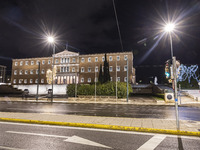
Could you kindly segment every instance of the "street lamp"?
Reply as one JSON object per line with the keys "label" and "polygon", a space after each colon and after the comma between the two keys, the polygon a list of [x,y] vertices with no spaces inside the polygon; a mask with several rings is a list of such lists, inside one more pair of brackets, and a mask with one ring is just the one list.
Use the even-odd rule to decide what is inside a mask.
{"label": "street lamp", "polygon": [[177,87],[177,82],[176,67],[176,57],[173,56],[173,48],[172,41],[172,37],[171,32],[172,34],[175,28],[175,24],[171,23],[167,24],[166,24],[164,28],[164,31],[169,34],[170,41],[171,53],[172,60],[173,76],[173,84],[174,94],[175,100],[176,116],[176,120],[177,130],[180,130],[179,119],[178,108]]}
{"label": "street lamp", "polygon": [[48,35],[47,40],[50,44],[53,44],[53,50],[52,63],[52,89],[51,98],[51,102],[53,102],[53,73],[54,65],[54,61],[55,47],[55,42],[54,37],[50,36],[49,37]]}

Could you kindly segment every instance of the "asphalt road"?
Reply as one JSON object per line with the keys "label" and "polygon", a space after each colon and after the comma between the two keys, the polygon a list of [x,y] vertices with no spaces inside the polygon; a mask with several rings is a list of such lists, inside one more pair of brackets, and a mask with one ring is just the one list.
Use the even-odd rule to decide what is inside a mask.
{"label": "asphalt road", "polygon": [[[0,111],[3,112],[13,112],[34,113],[44,113],[65,114],[81,115],[94,116],[98,116],[121,117],[142,118],[149,118],[170,119],[175,119],[175,107],[173,106],[148,105],[120,104],[101,104],[95,103],[97,104],[85,103],[78,104],[76,103],[54,103],[28,102],[0,102]],[[200,121],[200,107],[179,107],[179,116],[181,120],[189,120]]]}
{"label": "asphalt road", "polygon": [[18,123],[0,122],[0,150],[22,150],[26,149],[49,150],[64,150],[68,149],[73,150],[102,150],[106,149],[127,150],[141,150],[147,149],[149,150],[154,149],[158,150],[163,149],[175,149],[184,150],[182,149],[199,150],[200,148],[200,138],[196,137],[190,137],[170,135],[133,132],[121,131],[108,130],[96,129],[80,128],[72,127],[56,126],[42,125],[26,124]]}

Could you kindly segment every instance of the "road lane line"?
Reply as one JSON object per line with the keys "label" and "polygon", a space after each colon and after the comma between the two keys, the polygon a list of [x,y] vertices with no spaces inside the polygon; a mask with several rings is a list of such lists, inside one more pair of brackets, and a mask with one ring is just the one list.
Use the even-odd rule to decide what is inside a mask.
{"label": "road lane line", "polygon": [[25,150],[23,149],[15,148],[3,146],[0,146],[0,149],[7,150]]}
{"label": "road lane line", "polygon": [[156,135],[154,136],[149,140],[145,143],[139,148],[136,150],[154,150],[166,137],[166,135]]}
{"label": "road lane line", "polygon": [[69,138],[69,136],[63,136],[55,135],[41,134],[37,133],[23,132],[9,131],[5,131],[8,133],[21,134],[28,135],[41,136],[51,137],[62,138]]}

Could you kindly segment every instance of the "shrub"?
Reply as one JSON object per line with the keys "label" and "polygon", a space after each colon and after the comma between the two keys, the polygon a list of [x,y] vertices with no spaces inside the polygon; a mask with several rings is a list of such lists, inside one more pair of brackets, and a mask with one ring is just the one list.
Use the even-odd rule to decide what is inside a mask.
{"label": "shrub", "polygon": [[[116,83],[114,82],[106,82],[108,83],[101,84],[97,83],[96,86],[96,94],[99,96],[115,96],[116,94]],[[78,84],[77,87],[77,95],[95,95],[95,84]],[[127,86],[125,82],[118,82],[117,87],[117,92],[118,98],[125,98],[127,94],[127,90]],[[75,84],[69,84],[67,88],[67,93],[69,97],[74,97],[75,95]],[[128,92],[130,93],[132,92],[132,88],[130,84],[129,85],[129,90]]]}

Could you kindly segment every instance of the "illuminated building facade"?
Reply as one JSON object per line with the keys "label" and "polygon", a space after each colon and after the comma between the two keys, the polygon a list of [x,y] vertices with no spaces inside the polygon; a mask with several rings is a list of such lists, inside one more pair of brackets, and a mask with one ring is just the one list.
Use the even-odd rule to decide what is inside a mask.
{"label": "illuminated building facade", "polygon": [[[54,84],[71,84],[75,83],[80,84],[89,84],[99,80],[98,79],[100,68],[101,63],[102,65],[102,71],[105,58],[105,53],[99,54],[95,54],[79,55],[79,53],[73,52],[66,50],[63,51],[55,54],[54,57],[54,66],[56,71],[54,79]],[[52,67],[52,57],[42,57],[38,58],[31,58],[17,59],[13,59],[12,66],[11,84],[16,85],[26,85],[37,84],[39,81],[39,84],[49,84],[47,75],[50,70],[51,73]],[[122,82],[127,82],[127,68],[128,70],[128,82],[133,83],[135,82],[135,70],[133,67],[133,56],[132,52],[118,52],[116,53],[108,53],[106,54],[109,65],[109,69],[110,73],[111,81],[116,81],[116,74],[117,76],[117,81]],[[128,69],[127,66],[127,57],[128,59]]]}

